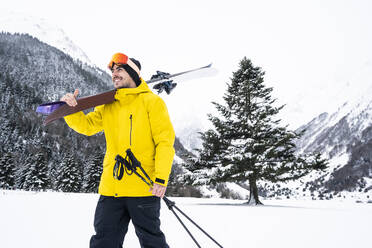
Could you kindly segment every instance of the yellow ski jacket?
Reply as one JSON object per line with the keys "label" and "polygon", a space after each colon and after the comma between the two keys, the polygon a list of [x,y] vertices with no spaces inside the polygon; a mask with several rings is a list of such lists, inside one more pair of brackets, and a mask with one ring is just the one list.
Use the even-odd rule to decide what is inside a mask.
{"label": "yellow ski jacket", "polygon": [[99,195],[120,197],[149,196],[153,195],[149,191],[149,187],[138,177],[134,174],[129,176],[126,172],[121,180],[114,179],[113,174],[113,170],[115,163],[115,157],[118,154],[125,158],[125,151],[130,148],[139,161],[146,172],[155,183],[165,186],[168,184],[168,180],[175,152],[173,146],[175,137],[175,133],[168,114],[167,108],[163,100],[157,95],[152,93],[145,81],[141,79],[142,83],[136,88],[124,88],[116,90],[115,101],[112,103],[98,106],[91,112],[86,115],[82,112],[77,113],[66,116],[65,120],[68,125],[77,132],[89,136],[97,133],[103,131],[106,139],[106,152],[103,164],[103,170],[99,187]]}

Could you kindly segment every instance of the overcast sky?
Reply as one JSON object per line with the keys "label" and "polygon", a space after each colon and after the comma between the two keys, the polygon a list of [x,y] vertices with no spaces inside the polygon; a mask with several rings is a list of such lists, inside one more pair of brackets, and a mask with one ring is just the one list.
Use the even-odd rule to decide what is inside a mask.
{"label": "overcast sky", "polygon": [[[294,127],[308,120],[323,111],[327,111],[339,104],[345,96],[345,87],[364,85],[372,82],[371,68],[372,60],[372,1],[352,0],[314,0],[308,1],[292,0],[214,1],[210,0],[124,1],[115,0],[92,1],[60,1],[20,0],[6,1],[0,0],[1,8],[26,13],[49,20],[63,29],[73,42],[85,51],[92,62],[103,69],[114,52],[122,52],[141,61],[144,78],[150,77],[155,70],[167,71],[172,73],[201,66],[212,62],[219,73],[216,77],[191,83],[193,91],[204,92],[208,101],[220,98],[232,72],[237,70],[239,61],[245,56],[251,59],[255,65],[262,67],[266,74],[266,84],[274,87],[274,91],[280,102],[288,104],[284,111],[286,122]],[[204,97],[201,93],[193,97]]]}

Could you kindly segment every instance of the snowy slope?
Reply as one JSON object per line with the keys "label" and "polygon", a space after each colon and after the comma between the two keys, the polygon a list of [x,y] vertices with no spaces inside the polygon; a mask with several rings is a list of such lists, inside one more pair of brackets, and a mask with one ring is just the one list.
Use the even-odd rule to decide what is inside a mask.
{"label": "snowy slope", "polygon": [[[313,173],[302,179],[301,184],[293,183],[301,190],[305,187],[306,183],[310,183],[316,187],[323,187],[323,191],[331,191],[341,187],[343,190],[354,191],[353,195],[364,194],[366,198],[368,196],[372,196],[371,190],[372,186],[370,182],[372,178],[372,165],[370,161],[370,143],[372,140],[371,127],[372,129],[372,90],[371,81],[367,78],[372,78],[371,71],[371,66],[365,68],[353,84],[350,84],[344,91],[348,94],[343,97],[344,102],[333,112],[327,113],[323,113],[297,130],[306,130],[303,136],[297,143],[298,153],[319,152],[331,160],[329,166],[325,173]],[[360,84],[357,83],[359,79]]]}
{"label": "snowy slope", "polygon": [[[265,206],[254,206],[241,205],[242,201],[216,199],[178,198],[172,198],[177,206],[201,226],[224,247],[245,248],[253,247],[262,248],[329,248],[370,247],[370,224],[372,220],[372,204],[336,201],[264,200]],[[94,233],[93,224],[93,218],[98,196],[94,194],[37,193],[13,191],[0,191],[0,248],[51,248],[68,247],[73,248],[88,247],[90,237]],[[162,203],[161,216],[162,229],[165,234],[170,247],[185,248],[197,247],[169,209]],[[218,247],[204,236],[186,220],[182,218],[202,247]],[[140,247],[131,223],[123,246],[133,248]]]}
{"label": "snowy slope", "polygon": [[[337,140],[340,145],[342,139],[350,140],[350,136],[356,138],[361,139],[362,131],[372,124],[372,83],[366,87],[356,87],[358,88],[350,87],[344,90],[349,92],[349,96],[344,98],[344,102],[336,111],[329,113],[323,113],[308,123],[299,128],[299,130],[307,129],[307,131],[302,139],[297,143],[303,151],[307,151],[316,150],[315,145],[321,145],[323,150],[327,152],[328,156],[332,158],[335,153],[340,153],[344,151],[332,153],[332,144],[326,143],[322,135],[329,130],[335,127],[339,127],[338,131],[342,130],[341,126],[344,126],[344,136],[340,135],[337,136]],[[348,134],[345,133],[346,125],[349,130],[347,130]],[[330,139],[329,135],[326,139]],[[323,139],[319,140],[322,136]],[[324,143],[320,143],[321,140]]]}
{"label": "snowy slope", "polygon": [[298,129],[300,130],[307,129],[301,140],[299,140],[297,144],[301,152],[320,151],[324,152],[330,159],[346,152],[347,145],[354,139],[359,140],[363,140],[363,131],[372,125],[372,87],[366,89],[360,94],[352,99],[349,99],[332,114],[324,113],[315,118],[310,122]]}
{"label": "snowy slope", "polygon": [[48,21],[44,19],[36,17],[30,16],[25,15],[25,14],[0,10],[0,31],[12,33],[26,33],[37,38],[45,43],[55,47],[67,54],[68,54],[73,58],[89,65],[94,66],[82,49],[81,49],[70,40],[63,30],[52,24]]}

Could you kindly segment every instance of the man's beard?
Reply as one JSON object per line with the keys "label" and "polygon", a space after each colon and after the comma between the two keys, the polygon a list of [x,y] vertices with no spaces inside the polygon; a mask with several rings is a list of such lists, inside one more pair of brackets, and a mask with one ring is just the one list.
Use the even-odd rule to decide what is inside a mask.
{"label": "man's beard", "polygon": [[118,78],[114,78],[113,80],[114,82],[112,83],[114,83],[114,87],[118,89],[123,88],[129,88],[130,84],[129,86],[129,82],[126,81],[122,82],[124,79],[122,78],[119,82],[115,82],[114,80]]}

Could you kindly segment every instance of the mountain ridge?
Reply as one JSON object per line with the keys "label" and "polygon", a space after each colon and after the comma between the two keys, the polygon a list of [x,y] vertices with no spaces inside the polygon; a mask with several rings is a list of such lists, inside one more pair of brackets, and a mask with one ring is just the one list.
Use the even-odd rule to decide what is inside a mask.
{"label": "mountain ridge", "polygon": [[84,63],[92,67],[96,67],[90,60],[83,50],[71,41],[71,39],[66,35],[64,31],[53,24],[49,21],[42,18],[36,17],[29,15],[12,11],[0,11],[1,14],[0,19],[0,31],[8,32],[13,34],[18,33],[24,33],[39,39],[41,41],[57,48],[65,53],[70,55],[74,60],[79,60]]}
{"label": "mountain ridge", "polygon": [[300,132],[304,131],[304,135],[297,141],[296,145],[299,152],[320,152],[330,159],[330,167],[325,174],[315,176],[312,181],[305,182],[309,185],[322,192],[322,195],[327,194],[337,195],[341,192],[359,192],[364,194],[368,199],[372,188],[372,155],[371,150],[372,146],[372,98],[370,93],[372,88],[368,88],[354,95],[343,104],[333,113],[323,113],[318,116],[295,131]]}

